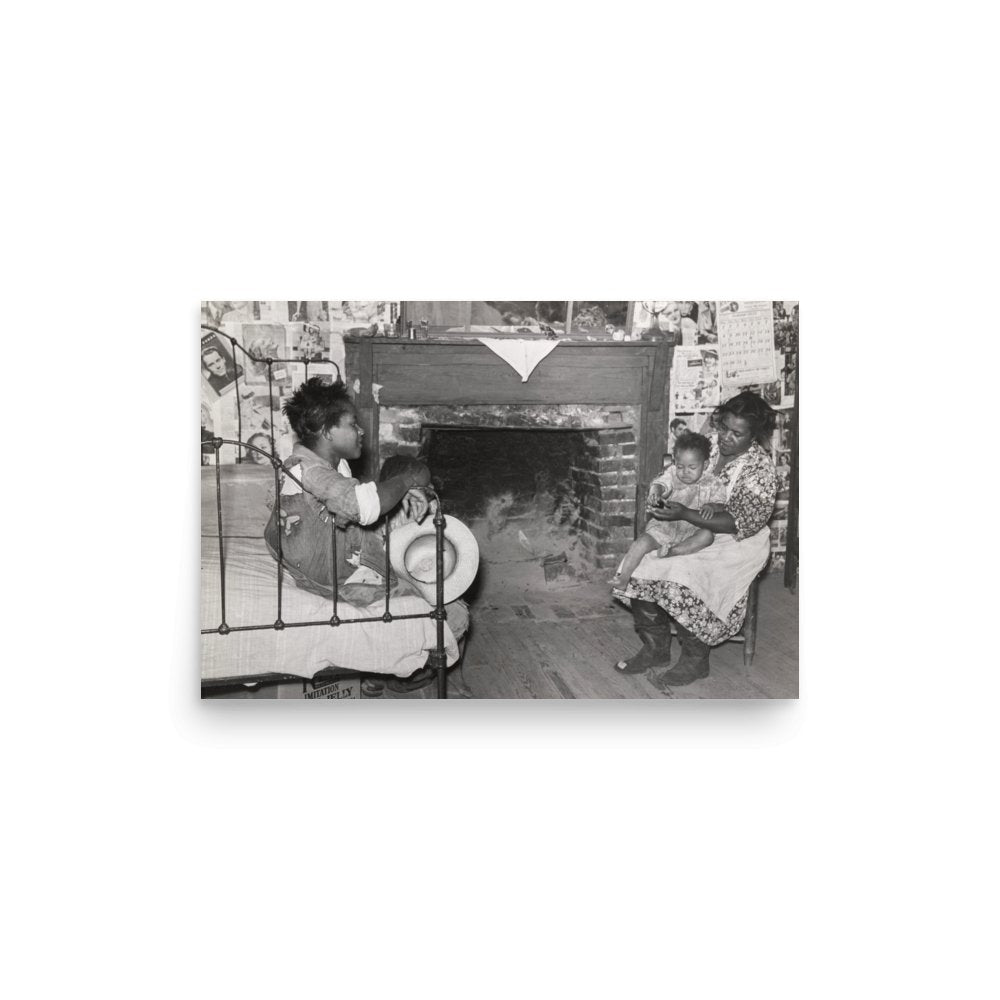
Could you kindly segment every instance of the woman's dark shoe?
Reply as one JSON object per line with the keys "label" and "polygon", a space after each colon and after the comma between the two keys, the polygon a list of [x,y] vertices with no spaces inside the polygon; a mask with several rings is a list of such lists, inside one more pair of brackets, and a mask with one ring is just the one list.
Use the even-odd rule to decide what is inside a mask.
{"label": "woman's dark shoe", "polygon": [[671,642],[670,621],[668,613],[654,603],[632,599],[632,608],[634,627],[643,644],[641,649],[629,659],[617,661],[612,667],[616,672],[630,674],[643,673],[653,667],[669,667]]}
{"label": "woman's dark shoe", "polygon": [[668,668],[655,671],[650,671],[646,676],[647,681],[654,687],[664,693],[669,693],[669,687],[664,679],[670,671],[669,666]]}
{"label": "woman's dark shoe", "polygon": [[677,664],[671,669],[650,677],[650,681],[660,690],[687,685],[709,676],[710,668],[709,661],[710,647],[696,638],[691,632],[678,625],[678,635],[682,652]]}
{"label": "woman's dark shoe", "polygon": [[664,655],[649,645],[644,644],[640,651],[630,658],[625,660],[619,660],[613,665],[616,672],[627,674],[637,674],[646,672],[653,667],[662,666],[669,661],[669,644]]}

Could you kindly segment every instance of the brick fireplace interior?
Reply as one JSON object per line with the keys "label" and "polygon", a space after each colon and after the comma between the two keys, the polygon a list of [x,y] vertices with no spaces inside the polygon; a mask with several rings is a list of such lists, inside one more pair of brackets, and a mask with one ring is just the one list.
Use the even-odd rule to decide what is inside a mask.
{"label": "brick fireplace interior", "polygon": [[634,410],[630,407],[566,406],[482,406],[382,407],[379,424],[380,460],[394,454],[418,455],[428,461],[447,511],[466,522],[477,537],[481,553],[481,571],[468,599],[490,603],[526,600],[592,580],[608,578],[633,537],[636,502]]}

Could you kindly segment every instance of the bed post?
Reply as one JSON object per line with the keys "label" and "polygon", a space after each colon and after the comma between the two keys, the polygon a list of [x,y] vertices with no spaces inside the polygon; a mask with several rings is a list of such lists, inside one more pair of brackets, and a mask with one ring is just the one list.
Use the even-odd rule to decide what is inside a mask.
{"label": "bed post", "polygon": [[431,616],[436,621],[436,645],[431,654],[431,662],[437,673],[437,689],[438,697],[444,700],[447,696],[447,681],[446,658],[444,643],[444,624],[446,617],[444,606],[444,532],[445,520],[440,499],[438,502],[433,521],[436,531],[436,606]]}
{"label": "bed post", "polygon": [[221,615],[222,619],[217,631],[223,635],[228,634],[230,630],[226,620],[225,586],[225,562],[224,541],[220,454],[223,438],[215,437],[212,442],[215,450],[215,471],[218,526],[218,543],[220,570]]}
{"label": "bed post", "polygon": [[[242,445],[243,440],[242,433],[242,405],[240,397],[240,383],[239,379],[240,371],[240,367],[236,361],[237,355],[236,350],[239,346],[242,350],[242,345],[239,345],[235,337],[227,335],[232,345],[232,349],[233,363],[235,372],[234,389],[234,394],[236,403],[237,417],[237,437]],[[244,448],[238,447],[236,451],[237,458],[236,459],[237,464],[242,464]]]}

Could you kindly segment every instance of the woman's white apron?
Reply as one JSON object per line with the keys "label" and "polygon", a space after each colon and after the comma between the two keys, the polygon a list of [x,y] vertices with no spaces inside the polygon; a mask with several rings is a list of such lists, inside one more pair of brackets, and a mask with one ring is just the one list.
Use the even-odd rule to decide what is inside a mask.
{"label": "woman's white apron", "polygon": [[[770,528],[766,526],[742,541],[737,541],[734,535],[719,533],[711,546],[693,554],[659,559],[654,552],[646,555],[633,574],[634,579],[675,583],[687,587],[720,619],[725,621],[738,601],[745,595],[751,583],[766,563],[770,549]],[[727,498],[732,492],[742,470],[738,466],[730,475]],[[746,459],[739,459],[740,466]]]}

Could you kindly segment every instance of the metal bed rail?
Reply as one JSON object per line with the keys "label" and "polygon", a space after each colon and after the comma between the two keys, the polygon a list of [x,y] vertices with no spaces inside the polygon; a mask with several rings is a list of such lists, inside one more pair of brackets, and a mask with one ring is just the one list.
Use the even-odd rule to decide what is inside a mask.
{"label": "metal bed rail", "polygon": [[[434,517],[436,552],[436,603],[430,612],[400,615],[390,612],[391,532],[390,518],[386,515],[384,540],[385,560],[385,609],[382,615],[348,618],[339,617],[337,562],[336,515],[321,498],[304,486],[300,479],[284,467],[275,453],[273,389],[273,364],[304,364],[306,380],[309,376],[309,365],[332,364],[337,370],[337,383],[344,384],[339,367],[334,361],[254,357],[233,337],[218,328],[202,324],[201,328],[229,340],[234,349],[242,352],[250,361],[267,363],[271,454],[242,440],[242,420],[239,391],[239,365],[235,372],[238,436],[237,440],[215,437],[202,443],[213,447],[215,456],[216,503],[219,535],[220,593],[222,622],[215,628],[201,629],[201,635],[216,634],[223,636],[236,632],[322,626],[335,627],[366,622],[382,622],[388,624],[396,620],[429,618],[436,623],[436,643],[429,655],[429,666],[436,671],[438,698],[446,698],[447,672],[444,639],[444,623],[447,617],[444,605],[444,532],[445,520],[440,496],[431,487],[425,490],[436,503]],[[275,500],[279,522],[281,518],[281,477],[286,476],[317,501],[329,517],[331,529],[332,581],[332,613],[329,619],[286,623],[282,618],[282,595],[284,568],[281,533],[277,532],[277,607],[275,621],[266,624],[230,626],[226,620],[226,578],[221,466],[221,449],[224,444],[236,446],[237,464],[242,464],[243,449],[249,449],[263,456],[273,466],[275,482]]]}

